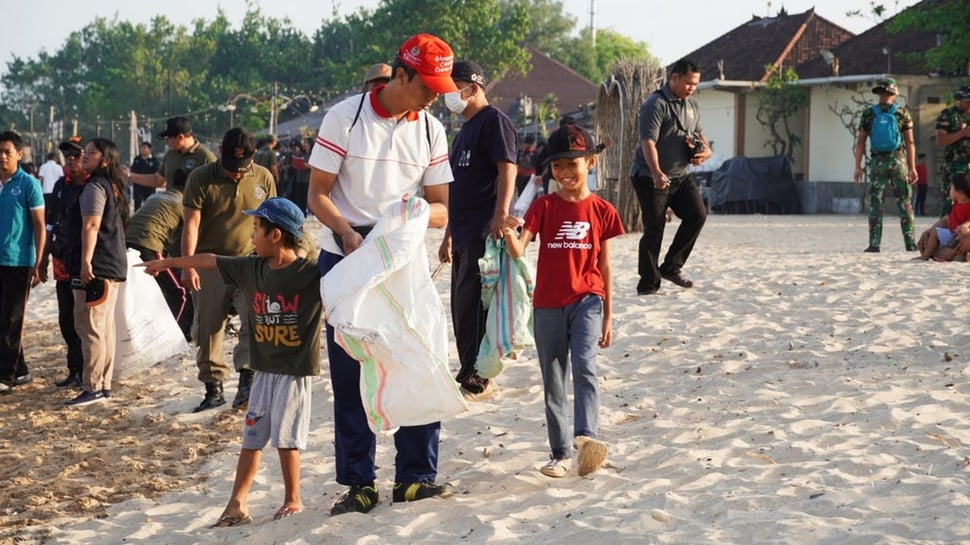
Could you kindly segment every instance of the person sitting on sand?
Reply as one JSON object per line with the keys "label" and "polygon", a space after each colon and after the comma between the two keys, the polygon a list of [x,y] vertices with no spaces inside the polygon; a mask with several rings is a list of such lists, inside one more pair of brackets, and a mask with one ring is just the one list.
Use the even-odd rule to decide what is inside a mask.
{"label": "person sitting on sand", "polygon": [[953,173],[950,178],[950,198],[953,204],[948,215],[943,217],[921,235],[918,245],[921,254],[918,259],[925,260],[933,259],[937,261],[967,261],[967,251],[964,247],[970,240],[970,196],[970,176],[966,173]]}
{"label": "person sitting on sand", "polygon": [[322,307],[316,263],[301,256],[299,246],[302,238],[305,215],[299,207],[285,198],[274,197],[263,201],[257,209],[242,212],[254,217],[253,243],[258,256],[224,257],[209,253],[144,262],[145,271],[154,275],[172,268],[194,268],[220,271],[225,283],[241,290],[252,311],[248,316],[253,333],[250,337],[251,365],[255,373],[245,419],[241,450],[230,500],[214,527],[231,527],[252,522],[247,506],[247,497],[258,468],[262,449],[268,442],[278,449],[285,489],[285,500],[274,516],[274,521],[301,512],[304,508],[299,491],[299,451],[307,446],[311,405],[311,377],[320,373]]}

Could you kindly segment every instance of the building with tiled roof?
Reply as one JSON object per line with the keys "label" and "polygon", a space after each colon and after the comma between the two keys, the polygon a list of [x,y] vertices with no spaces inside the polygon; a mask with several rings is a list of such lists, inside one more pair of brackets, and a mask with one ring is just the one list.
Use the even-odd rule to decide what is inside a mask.
{"label": "building with tiled roof", "polygon": [[754,16],[748,21],[685,56],[695,61],[702,67],[704,79],[751,81],[764,81],[767,77],[766,67],[794,68],[800,64],[818,56],[822,50],[834,48],[853,36],[851,32],[816,14],[813,8],[803,13],[790,15],[783,10],[776,17],[764,17]]}

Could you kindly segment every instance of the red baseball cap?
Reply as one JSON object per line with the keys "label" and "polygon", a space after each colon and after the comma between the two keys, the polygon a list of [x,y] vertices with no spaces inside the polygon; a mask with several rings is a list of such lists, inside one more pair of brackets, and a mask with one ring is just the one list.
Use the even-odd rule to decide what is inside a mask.
{"label": "red baseball cap", "polygon": [[398,57],[403,64],[416,71],[423,82],[430,90],[440,94],[459,90],[450,76],[454,62],[454,54],[449,45],[441,39],[429,34],[419,34],[405,41],[398,51]]}

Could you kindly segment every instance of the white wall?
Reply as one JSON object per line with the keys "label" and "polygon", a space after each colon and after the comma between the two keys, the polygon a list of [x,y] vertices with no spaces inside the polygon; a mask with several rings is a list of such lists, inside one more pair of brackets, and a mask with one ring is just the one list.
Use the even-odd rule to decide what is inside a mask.
{"label": "white wall", "polygon": [[714,149],[723,160],[733,157],[735,142],[735,93],[712,89],[705,89],[696,93],[695,97],[698,103],[701,122],[705,136],[710,141],[714,141]]}
{"label": "white wall", "polygon": [[853,111],[863,109],[852,98],[867,99],[864,95],[860,95],[858,91],[837,86],[824,85],[811,87],[811,96],[809,122],[808,144],[811,151],[809,159],[809,168],[806,179],[815,182],[852,182],[854,165],[853,152],[855,128],[850,131],[830,107],[840,111],[846,107]]}

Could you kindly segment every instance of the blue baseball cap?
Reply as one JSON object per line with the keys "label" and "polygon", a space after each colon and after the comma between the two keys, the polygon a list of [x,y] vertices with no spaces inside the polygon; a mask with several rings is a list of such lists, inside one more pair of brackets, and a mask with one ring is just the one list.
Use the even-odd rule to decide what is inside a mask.
{"label": "blue baseball cap", "polygon": [[256,216],[265,219],[279,227],[280,229],[293,235],[298,239],[302,239],[303,233],[303,226],[305,219],[305,214],[298,206],[288,199],[281,197],[273,197],[263,201],[256,210],[244,210],[243,213],[252,216]]}

